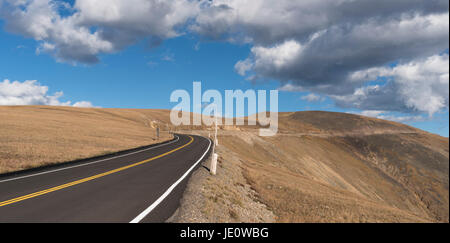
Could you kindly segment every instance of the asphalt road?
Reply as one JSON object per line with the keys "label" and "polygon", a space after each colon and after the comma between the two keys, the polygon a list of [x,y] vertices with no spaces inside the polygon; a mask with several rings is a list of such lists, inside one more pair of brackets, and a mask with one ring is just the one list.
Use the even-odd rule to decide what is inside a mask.
{"label": "asphalt road", "polygon": [[177,134],[175,139],[169,142],[151,147],[106,158],[91,160],[9,175],[0,176],[0,222],[148,222],[163,222],[174,213],[178,206],[189,177],[194,170],[208,157],[212,144],[210,140],[199,136],[190,136]]}

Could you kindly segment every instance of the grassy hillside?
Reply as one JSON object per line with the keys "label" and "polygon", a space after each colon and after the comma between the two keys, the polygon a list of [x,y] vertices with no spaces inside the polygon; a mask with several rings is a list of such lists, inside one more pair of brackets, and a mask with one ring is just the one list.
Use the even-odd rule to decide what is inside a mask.
{"label": "grassy hillside", "polygon": [[[219,173],[235,177],[240,173],[245,177],[248,184],[258,196],[257,201],[264,203],[276,216],[277,222],[449,222],[449,147],[448,139],[398,123],[349,114],[326,112],[296,112],[294,113],[280,113],[280,124],[279,135],[272,137],[259,137],[255,129],[243,129],[236,131],[228,129],[220,131],[218,152],[221,159]],[[235,217],[224,218],[223,207],[233,212],[245,210],[240,204],[244,195],[237,195],[236,189],[219,186],[231,183],[222,177],[215,177],[204,181],[202,191],[208,191],[208,195],[204,195],[203,206],[197,211],[205,220],[218,218],[223,221],[241,221]],[[241,168],[240,172],[235,172],[235,166]]]}
{"label": "grassy hillside", "polygon": [[[257,127],[220,126],[219,135],[219,176],[211,177],[206,174],[192,185],[187,203],[191,207],[185,220],[200,219],[204,222],[241,221],[315,222],[449,222],[449,144],[448,139],[398,123],[349,114],[307,111],[279,113],[279,134],[273,137],[259,137]],[[169,112],[164,110],[110,109],[88,109],[63,107],[29,106],[23,107],[0,107],[0,173],[97,155],[155,143],[155,129],[158,125],[164,131],[169,129]],[[197,133],[207,136],[209,127],[177,127],[178,132]],[[162,133],[162,139],[169,139],[167,132]]]}
{"label": "grassy hillside", "polygon": [[[160,122],[160,118],[165,116],[168,112],[155,110],[149,111],[110,109],[92,109],[67,107],[27,106],[5,107],[0,106],[0,173],[10,172],[49,164],[67,161],[109,153],[155,143],[169,139],[168,132],[161,132],[161,139],[157,142],[155,128]],[[161,126],[164,131],[165,126]]]}

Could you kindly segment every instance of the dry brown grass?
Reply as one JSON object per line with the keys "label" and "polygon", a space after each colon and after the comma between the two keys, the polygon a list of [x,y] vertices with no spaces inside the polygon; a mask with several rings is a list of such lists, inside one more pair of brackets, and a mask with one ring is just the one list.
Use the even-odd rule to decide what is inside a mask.
{"label": "dry brown grass", "polygon": [[[221,126],[219,137],[220,166],[216,177],[205,177],[191,189],[189,204],[195,205],[185,219],[197,219],[202,222],[233,222],[248,221],[252,222],[269,221],[275,216],[278,222],[449,222],[449,148],[448,139],[397,123],[347,114],[323,112],[299,112],[295,113],[280,113],[279,135],[266,138],[257,136],[257,127]],[[0,172],[14,171],[46,164],[77,159],[155,143],[155,125],[168,129],[165,124],[169,123],[169,113],[165,110],[105,109],[81,109],[65,107],[0,107]],[[197,132],[208,135],[208,127],[185,126],[177,129],[185,129],[187,133]],[[204,196],[198,203],[199,193]]]}
{"label": "dry brown grass", "polygon": [[261,201],[268,205],[278,217],[278,222],[449,222],[449,160],[448,139],[421,131],[401,124],[381,120],[346,114],[319,112],[300,112],[298,113],[285,113],[280,116],[281,133],[274,137],[264,138],[256,136],[255,131],[239,132],[222,131],[219,140],[221,145],[234,152],[245,162],[243,168],[248,182],[258,194]]}
{"label": "dry brown grass", "polygon": [[[0,107],[0,173],[10,172],[44,165],[90,157],[156,143],[170,138],[167,132],[161,132],[161,139],[157,142],[155,127],[162,119],[166,119],[167,111],[151,110],[96,109],[63,107],[35,106]],[[166,126],[161,126],[164,131]]]}
{"label": "dry brown grass", "polygon": [[[206,169],[201,168],[194,173],[185,192],[184,196],[181,202],[181,206],[170,222],[190,223],[227,222],[249,222],[253,223],[264,222],[275,222],[275,215],[263,204],[258,202],[255,191],[251,189],[246,180],[242,170],[243,162],[239,159],[239,155],[229,150],[224,146],[219,146],[216,151],[221,155],[218,160],[218,170],[221,172],[212,177]],[[209,166],[210,160],[206,160],[203,166]],[[206,135],[201,133],[198,135]]]}

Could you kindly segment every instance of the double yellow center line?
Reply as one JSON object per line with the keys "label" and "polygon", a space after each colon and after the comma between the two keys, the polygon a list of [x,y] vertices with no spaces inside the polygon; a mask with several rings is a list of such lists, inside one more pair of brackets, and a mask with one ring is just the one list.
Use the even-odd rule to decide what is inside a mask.
{"label": "double yellow center line", "polygon": [[191,140],[187,143],[177,148],[157,156],[148,159],[143,161],[139,162],[126,166],[99,174],[89,177],[68,183],[30,194],[5,201],[0,202],[0,207],[1,207],[15,203],[32,198],[36,197],[56,191],[76,185],[86,182],[94,180],[102,177],[116,173],[127,169],[141,165],[157,159],[168,155],[185,147],[191,144],[194,140],[193,136],[189,136]]}

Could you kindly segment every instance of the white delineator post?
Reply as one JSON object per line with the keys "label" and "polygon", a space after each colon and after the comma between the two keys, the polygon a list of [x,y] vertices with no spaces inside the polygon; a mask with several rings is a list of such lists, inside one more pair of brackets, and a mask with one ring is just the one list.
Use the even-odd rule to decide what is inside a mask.
{"label": "white delineator post", "polygon": [[214,113],[215,119],[215,129],[214,142],[211,159],[210,172],[212,175],[216,175],[217,163],[218,158],[218,154],[216,153],[215,152],[215,147],[218,143],[217,136],[217,123],[216,108]]}
{"label": "white delineator post", "polygon": [[212,175],[216,175],[217,163],[218,155],[217,153],[213,153],[212,158],[210,172]]}

